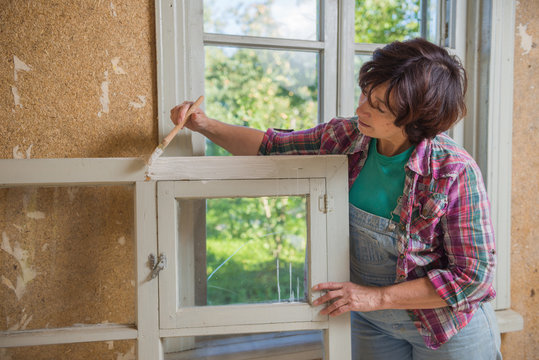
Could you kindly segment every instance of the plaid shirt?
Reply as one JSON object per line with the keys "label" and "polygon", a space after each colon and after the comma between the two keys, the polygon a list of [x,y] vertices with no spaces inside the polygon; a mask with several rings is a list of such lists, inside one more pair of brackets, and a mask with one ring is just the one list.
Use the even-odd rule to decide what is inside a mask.
{"label": "plaid shirt", "polygon": [[[492,300],[496,296],[492,284],[496,262],[494,234],[490,218],[490,205],[479,168],[469,154],[445,134],[439,134],[433,139],[425,139],[416,146],[405,168],[405,184],[401,205],[397,247],[399,255],[396,268],[396,283],[427,276],[440,296],[449,306],[435,309],[412,309],[409,313],[428,347],[436,349],[446,342],[469,322],[480,303]],[[259,154],[344,154],[348,155],[349,183],[351,187],[365,163],[371,139],[359,132],[355,118],[332,120],[308,130],[291,132],[279,132],[272,129],[267,130],[259,150]]]}

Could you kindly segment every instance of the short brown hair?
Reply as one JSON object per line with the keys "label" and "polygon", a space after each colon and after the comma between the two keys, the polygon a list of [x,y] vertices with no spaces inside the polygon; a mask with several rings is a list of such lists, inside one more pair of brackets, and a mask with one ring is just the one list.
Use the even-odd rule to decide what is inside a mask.
{"label": "short brown hair", "polygon": [[438,134],[449,129],[455,122],[466,114],[466,107],[464,98],[467,85],[466,73],[460,61],[455,56],[451,56],[445,49],[420,38],[406,41],[396,41],[374,51],[372,60],[364,63],[360,70],[359,85],[371,104],[372,91],[379,85],[387,84],[387,89],[384,100],[389,110],[396,116],[395,125],[403,128],[411,143],[416,144],[426,138],[432,138]]}

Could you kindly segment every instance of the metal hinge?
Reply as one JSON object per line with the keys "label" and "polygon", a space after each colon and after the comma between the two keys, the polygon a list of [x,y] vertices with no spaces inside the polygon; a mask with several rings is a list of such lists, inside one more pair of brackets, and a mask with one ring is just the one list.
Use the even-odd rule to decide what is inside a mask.
{"label": "metal hinge", "polygon": [[150,278],[153,279],[157,277],[160,271],[166,268],[167,264],[166,256],[164,254],[160,254],[158,258],[156,260],[156,256],[154,254],[150,254],[149,257],[149,265],[152,270]]}
{"label": "metal hinge", "polygon": [[334,198],[331,196],[329,196],[326,194],[319,196],[319,210],[324,213],[326,213],[330,212],[334,210]]}

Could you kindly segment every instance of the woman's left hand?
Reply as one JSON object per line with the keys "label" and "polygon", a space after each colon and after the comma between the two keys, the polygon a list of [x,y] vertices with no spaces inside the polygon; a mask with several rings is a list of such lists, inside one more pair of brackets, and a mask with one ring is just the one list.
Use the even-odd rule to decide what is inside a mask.
{"label": "woman's left hand", "polygon": [[329,291],[314,301],[312,305],[316,306],[327,303],[326,307],[319,312],[324,315],[328,314],[331,316],[336,316],[349,311],[360,311],[364,312],[378,310],[381,308],[382,300],[382,292],[380,287],[363,286],[349,282],[329,282],[316,285],[311,289],[314,291]]}

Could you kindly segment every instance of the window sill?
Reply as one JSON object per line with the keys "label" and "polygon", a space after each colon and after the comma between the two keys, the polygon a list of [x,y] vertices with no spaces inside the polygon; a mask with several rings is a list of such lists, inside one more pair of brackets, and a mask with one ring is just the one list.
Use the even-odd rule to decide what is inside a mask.
{"label": "window sill", "polygon": [[511,309],[505,309],[501,310],[496,310],[495,312],[497,319],[499,329],[501,333],[505,333],[509,332],[520,331],[524,329],[524,323],[522,315],[515,311]]}

